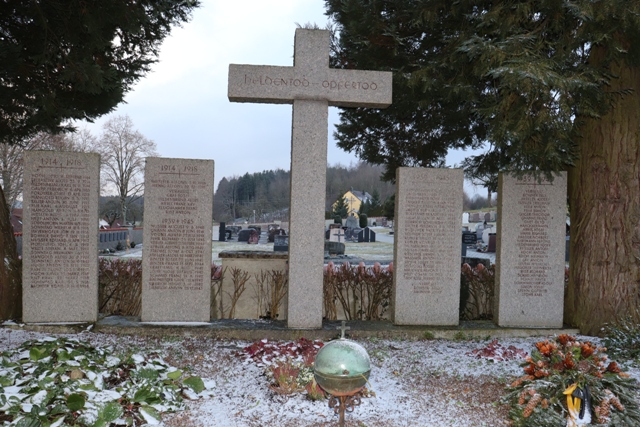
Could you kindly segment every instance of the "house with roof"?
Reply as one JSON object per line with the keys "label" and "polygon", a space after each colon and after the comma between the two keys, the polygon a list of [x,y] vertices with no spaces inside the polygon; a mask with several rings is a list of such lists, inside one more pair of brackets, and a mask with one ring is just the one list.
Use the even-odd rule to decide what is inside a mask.
{"label": "house with roof", "polygon": [[[351,190],[347,191],[343,196],[346,202],[348,209],[348,213],[349,217],[352,213],[358,219],[361,205],[366,202],[371,202],[372,196],[368,192],[355,190],[352,187]],[[335,207],[337,201],[333,206]]]}

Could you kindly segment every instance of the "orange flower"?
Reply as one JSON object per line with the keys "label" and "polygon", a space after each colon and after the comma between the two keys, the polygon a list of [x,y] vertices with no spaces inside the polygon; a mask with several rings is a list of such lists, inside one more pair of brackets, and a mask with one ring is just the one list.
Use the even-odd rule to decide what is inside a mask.
{"label": "orange flower", "polygon": [[606,369],[608,371],[613,373],[617,373],[621,372],[621,370],[618,364],[614,361],[610,362]]}
{"label": "orange flower", "polygon": [[575,337],[571,336],[567,334],[561,334],[557,339],[560,344],[564,346],[566,346],[568,342],[570,342],[575,340]]}
{"label": "orange flower", "polygon": [[581,345],[581,354],[583,358],[587,358],[591,356],[594,352],[595,351],[595,347],[590,343],[592,342],[587,342]]}
{"label": "orange flower", "polygon": [[563,363],[566,369],[573,369],[575,366],[575,362],[573,361],[571,353],[568,353],[565,358],[564,357]]}
{"label": "orange flower", "polygon": [[535,365],[533,364],[531,364],[524,368],[524,372],[528,375],[533,375],[535,372]]}

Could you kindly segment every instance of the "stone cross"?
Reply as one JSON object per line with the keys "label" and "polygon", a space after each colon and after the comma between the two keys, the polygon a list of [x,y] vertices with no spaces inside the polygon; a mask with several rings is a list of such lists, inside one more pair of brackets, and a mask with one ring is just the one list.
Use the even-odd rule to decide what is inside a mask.
{"label": "stone cross", "polygon": [[344,339],[346,330],[350,330],[351,328],[347,326],[346,325],[346,321],[342,320],[341,325],[342,326],[335,328],[341,331],[341,339]]}
{"label": "stone cross", "polygon": [[324,233],[324,223],[328,127],[328,106],[384,108],[392,103],[392,72],[333,69],[329,68],[329,47],[330,33],[325,30],[296,29],[293,67],[244,65],[230,64],[229,71],[228,98],[233,102],[293,104],[291,164],[289,272],[288,310],[287,317],[288,326],[294,328],[320,328],[322,323]]}

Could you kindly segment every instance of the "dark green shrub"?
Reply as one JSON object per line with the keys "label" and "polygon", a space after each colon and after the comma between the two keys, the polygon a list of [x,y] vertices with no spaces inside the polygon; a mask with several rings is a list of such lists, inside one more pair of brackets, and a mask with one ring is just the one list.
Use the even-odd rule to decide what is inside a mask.
{"label": "dark green shrub", "polygon": [[368,226],[368,218],[366,214],[360,214],[359,217],[359,224],[360,228],[364,228]]}
{"label": "dark green shrub", "polygon": [[604,341],[608,354],[616,358],[627,360],[640,360],[640,311],[636,310],[633,314],[620,319],[615,323],[604,327],[603,330],[605,336]]}

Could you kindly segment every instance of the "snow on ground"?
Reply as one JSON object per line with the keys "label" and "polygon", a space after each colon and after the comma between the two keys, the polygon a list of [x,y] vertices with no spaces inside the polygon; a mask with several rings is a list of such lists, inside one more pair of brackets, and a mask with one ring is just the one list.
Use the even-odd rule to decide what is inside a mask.
{"label": "snow on ground", "polygon": [[[520,365],[524,353],[531,350],[539,338],[500,339],[498,347],[520,354],[517,358],[504,361],[476,357],[472,350],[486,348],[490,341],[404,340],[367,339],[358,341],[370,353],[372,368],[369,387],[376,397],[365,398],[353,413],[347,414],[347,425],[360,427],[433,426],[506,426],[508,408],[499,402],[504,393],[504,386],[522,374]],[[328,406],[326,400],[313,402],[301,394],[282,396],[271,391],[263,369],[242,355],[242,350],[249,342],[182,337],[136,337],[84,332],[74,336],[98,346],[113,345],[116,351],[162,350],[166,361],[178,368],[190,370],[213,386],[214,397],[189,403],[189,410],[180,413],[165,415],[161,427],[227,426],[246,427],[271,426],[295,427],[302,426],[316,427],[336,425],[338,418]],[[43,338],[44,334],[0,327],[0,351],[11,349],[30,339]],[[630,372],[636,379],[640,379],[640,371],[636,368]],[[598,338],[580,337],[597,343]]]}

